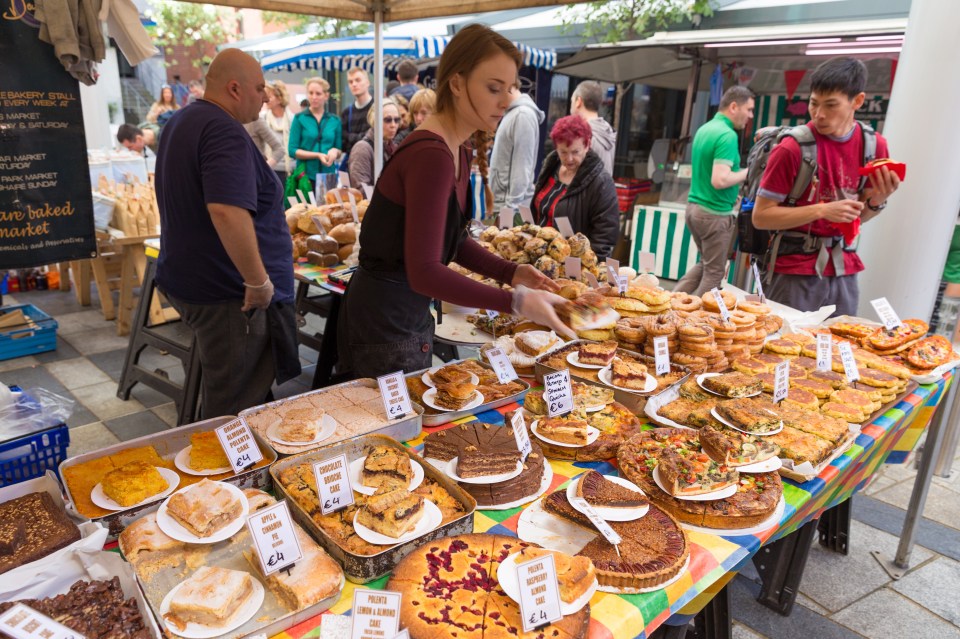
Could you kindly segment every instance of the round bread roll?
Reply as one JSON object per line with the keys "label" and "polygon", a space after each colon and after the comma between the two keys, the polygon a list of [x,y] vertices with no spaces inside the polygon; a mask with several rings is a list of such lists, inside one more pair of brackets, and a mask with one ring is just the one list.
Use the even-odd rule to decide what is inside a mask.
{"label": "round bread roll", "polygon": [[292,237],[293,243],[293,254],[295,259],[306,256],[310,249],[308,243],[307,236],[301,233],[297,233]]}
{"label": "round bread roll", "polygon": [[337,191],[337,194],[344,203],[348,203],[349,199],[348,192],[353,193],[355,201],[359,202],[364,199],[363,193],[357,189],[341,187],[328,191],[325,195],[325,200],[327,204],[337,204],[337,198],[333,191]]}
{"label": "round bread roll", "polygon": [[352,212],[347,208],[339,208],[330,212],[330,219],[334,227],[335,226],[353,222]]}
{"label": "round bread roll", "polygon": [[341,224],[331,229],[328,235],[337,242],[339,246],[350,245],[356,242],[357,238],[357,230],[354,224],[351,223],[347,224]]}
{"label": "round bread roll", "polygon": [[336,254],[341,261],[345,261],[352,254],[354,247],[354,243],[342,245],[337,251]]}

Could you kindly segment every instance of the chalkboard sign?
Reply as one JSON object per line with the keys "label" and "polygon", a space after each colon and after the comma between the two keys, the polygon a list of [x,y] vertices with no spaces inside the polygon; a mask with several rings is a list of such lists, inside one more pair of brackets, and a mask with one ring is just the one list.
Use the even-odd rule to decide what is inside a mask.
{"label": "chalkboard sign", "polygon": [[0,168],[0,268],[30,267],[97,256],[90,180],[78,81],[68,74],[55,55],[53,47],[39,40],[38,25],[33,15],[33,4],[12,1],[0,13]]}

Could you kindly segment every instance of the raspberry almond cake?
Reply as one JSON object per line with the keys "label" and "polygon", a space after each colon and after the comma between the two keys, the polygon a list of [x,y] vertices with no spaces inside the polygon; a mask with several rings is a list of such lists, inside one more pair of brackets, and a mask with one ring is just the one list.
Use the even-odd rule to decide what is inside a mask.
{"label": "raspberry almond cake", "polygon": [[580,639],[586,637],[590,616],[589,604],[577,612],[547,626],[528,633],[523,632],[519,605],[507,596],[497,581],[497,568],[508,556],[533,545],[515,538],[485,534],[467,534],[438,540],[424,544],[403,559],[397,566],[385,589],[402,593],[400,627],[407,629],[412,639],[446,639],[451,636],[460,639]]}

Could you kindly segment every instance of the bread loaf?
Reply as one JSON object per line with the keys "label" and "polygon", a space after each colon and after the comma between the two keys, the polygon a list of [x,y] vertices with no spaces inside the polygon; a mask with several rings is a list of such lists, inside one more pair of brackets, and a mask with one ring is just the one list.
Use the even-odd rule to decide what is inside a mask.
{"label": "bread loaf", "polygon": [[340,246],[352,244],[356,242],[357,238],[357,232],[354,224],[351,223],[347,224],[341,224],[331,229],[328,234],[332,238],[337,241]]}
{"label": "bread loaf", "polygon": [[348,206],[346,209],[338,209],[330,213],[330,218],[333,225],[336,226],[353,222],[353,216]]}
{"label": "bread loaf", "polygon": [[336,254],[324,254],[314,251],[309,251],[307,254],[307,260],[309,263],[321,266],[328,267],[336,266],[340,260]]}
{"label": "bread loaf", "polygon": [[303,257],[308,253],[309,248],[307,236],[301,233],[298,233],[293,236],[293,241],[294,253],[296,258]]}
{"label": "bread loaf", "polygon": [[339,247],[337,240],[319,235],[310,235],[306,240],[308,249],[316,253],[327,254],[336,253]]}
{"label": "bread loaf", "polygon": [[[345,204],[349,202],[348,191],[353,193],[355,201],[359,202],[363,197],[363,193],[355,188],[346,189],[348,188],[342,188],[335,189],[340,197],[340,198]],[[325,199],[328,204],[334,204],[338,202],[333,189],[325,194]]]}
{"label": "bread loaf", "polygon": [[298,225],[300,217],[298,213],[292,209],[289,209],[285,214],[286,220],[290,233],[292,234],[298,231]]}
{"label": "bread loaf", "polygon": [[353,252],[354,245],[352,242],[351,244],[347,244],[340,247],[337,252],[337,255],[341,261],[346,260]]}

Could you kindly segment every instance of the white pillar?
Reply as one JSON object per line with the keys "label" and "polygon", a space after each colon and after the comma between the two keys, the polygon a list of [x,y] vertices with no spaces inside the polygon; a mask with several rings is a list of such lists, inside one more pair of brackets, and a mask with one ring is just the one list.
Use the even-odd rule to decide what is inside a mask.
{"label": "white pillar", "polygon": [[[374,12],[375,44],[374,77],[373,82],[374,86],[373,103],[374,113],[374,182],[376,182],[381,172],[383,164],[383,99],[385,83],[384,78],[383,41],[383,11],[378,9]],[[353,186],[359,189],[359,184]]]}
{"label": "white pillar", "polygon": [[884,132],[890,146],[891,158],[907,164],[906,180],[891,198],[885,211],[864,226],[860,252],[867,269],[860,277],[860,316],[876,318],[869,301],[885,295],[902,318],[928,319],[932,311],[946,256],[960,208],[960,129],[956,121],[957,106],[960,102],[960,84],[955,75],[960,37],[960,25],[955,18],[956,0],[912,0],[907,31],[897,70]]}

